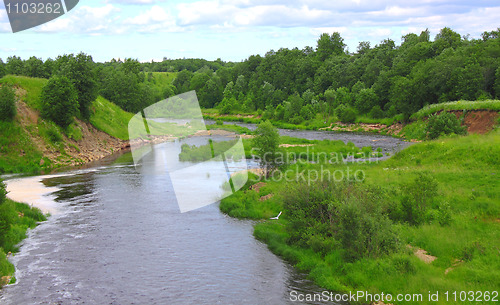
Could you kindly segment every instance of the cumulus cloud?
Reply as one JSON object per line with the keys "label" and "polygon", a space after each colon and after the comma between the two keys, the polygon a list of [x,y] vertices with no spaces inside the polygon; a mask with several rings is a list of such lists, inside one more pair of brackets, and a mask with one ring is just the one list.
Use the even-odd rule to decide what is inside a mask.
{"label": "cumulus cloud", "polygon": [[134,29],[140,32],[156,32],[160,31],[165,32],[178,32],[184,30],[176,25],[175,17],[171,14],[163,9],[162,7],[156,5],[134,17],[128,18],[124,20],[123,25],[130,27],[134,27]]}
{"label": "cumulus cloud", "polygon": [[56,19],[50,22],[46,23],[35,29],[36,32],[53,33],[65,32],[82,33],[96,34],[120,32],[120,28],[118,27],[116,21],[120,18],[117,14],[120,10],[116,7],[110,4],[101,7],[79,6],[64,16]]}

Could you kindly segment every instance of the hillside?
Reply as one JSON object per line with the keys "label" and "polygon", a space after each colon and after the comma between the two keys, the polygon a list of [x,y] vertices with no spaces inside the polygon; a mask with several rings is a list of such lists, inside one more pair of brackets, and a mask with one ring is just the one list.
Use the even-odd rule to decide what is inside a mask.
{"label": "hillside", "polygon": [[64,129],[40,117],[40,93],[47,80],[10,75],[0,79],[0,84],[9,84],[15,88],[17,100],[16,105],[17,114],[12,122],[0,122],[0,173],[23,172],[32,173],[64,166],[74,166],[97,160],[125,148],[127,144],[123,141],[128,138],[127,129],[128,120],[132,115],[122,110],[112,103],[101,97],[96,100],[91,107],[92,113],[89,123],[76,118],[73,124]]}

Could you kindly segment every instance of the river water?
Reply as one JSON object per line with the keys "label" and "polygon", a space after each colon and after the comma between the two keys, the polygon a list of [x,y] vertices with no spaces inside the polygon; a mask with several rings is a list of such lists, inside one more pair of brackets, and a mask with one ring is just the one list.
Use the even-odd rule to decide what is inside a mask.
{"label": "river water", "polygon": [[[93,168],[62,173],[47,178],[39,177],[50,192],[41,197],[45,201],[51,201],[52,215],[48,220],[29,232],[29,236],[21,245],[21,250],[10,260],[15,264],[17,283],[0,290],[0,304],[7,304],[298,304],[290,300],[290,292],[295,291],[302,293],[321,293],[322,289],[315,285],[287,263],[270,252],[265,245],[252,236],[254,222],[234,219],[222,214],[216,204],[185,213],[180,213],[169,175],[154,170],[163,162],[157,153],[146,155],[141,168],[135,168],[130,153],[121,156],[116,161]],[[169,146],[164,143],[154,147],[160,152]]]}

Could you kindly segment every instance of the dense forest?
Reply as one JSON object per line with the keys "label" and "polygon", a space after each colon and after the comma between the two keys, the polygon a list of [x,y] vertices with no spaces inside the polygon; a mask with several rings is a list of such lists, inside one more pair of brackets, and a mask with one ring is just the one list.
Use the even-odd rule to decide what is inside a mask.
{"label": "dense forest", "polygon": [[[425,105],[454,100],[482,100],[500,97],[500,30],[482,33],[481,40],[463,36],[449,28],[443,28],[432,41],[428,30],[403,36],[399,47],[394,40],[387,39],[374,46],[367,42],[360,42],[355,53],[348,52],[340,33],[322,34],[317,41],[316,48],[270,50],[264,56],[254,55],[239,63],[193,59],[165,59],[161,62],[141,63],[135,59],[114,60],[104,63],[95,63],[91,56],[82,53],[77,55],[65,55],[43,61],[35,56],[25,60],[13,55],[4,61],[0,60],[0,77],[10,74],[44,78],[54,78],[51,85],[54,91],[67,81],[73,84],[78,105],[73,113],[87,119],[90,102],[100,94],[129,112],[136,112],[162,99],[195,89],[203,108],[218,108],[221,114],[261,111],[265,117],[297,124],[315,117],[320,113],[325,119],[332,114],[342,118],[343,114],[362,115],[373,118],[392,117],[399,114],[405,119]],[[152,76],[154,72],[176,72],[174,81],[160,82]]]}

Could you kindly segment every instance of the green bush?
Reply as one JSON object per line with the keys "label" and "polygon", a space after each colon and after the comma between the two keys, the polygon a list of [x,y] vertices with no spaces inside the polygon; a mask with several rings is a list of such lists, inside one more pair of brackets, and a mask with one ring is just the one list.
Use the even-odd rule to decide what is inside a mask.
{"label": "green bush", "polygon": [[65,128],[73,122],[73,117],[77,115],[79,111],[79,105],[77,100],[78,96],[77,92],[69,79],[63,76],[53,76],[43,88],[41,98],[42,108],[41,113],[43,117],[48,119]]}
{"label": "green bush", "polygon": [[410,139],[424,140],[427,136],[427,123],[423,121],[415,121],[403,127],[402,133],[404,134],[405,138]]}
{"label": "green bush", "polygon": [[438,188],[436,180],[431,176],[429,174],[419,173],[417,177],[412,181],[406,184],[403,184],[401,188],[403,195],[401,202],[402,212],[403,210],[403,220],[412,225],[418,225],[423,223],[426,218],[429,220],[430,215],[433,220],[434,216],[428,214],[427,210],[431,205],[434,199],[437,195]]}
{"label": "green bush", "polygon": [[70,124],[67,128],[65,132],[68,137],[76,141],[80,141],[83,137],[82,131],[78,125],[74,124]]}
{"label": "green bush", "polygon": [[15,93],[13,89],[8,86],[4,84],[0,88],[0,120],[6,121],[9,120],[13,119],[16,113],[15,97]]}
{"label": "green bush", "polygon": [[467,130],[465,126],[461,126],[460,120],[452,113],[447,112],[443,112],[438,115],[431,115],[428,120],[426,131],[428,139],[435,139],[443,135],[454,134],[463,135],[467,134]]}
{"label": "green bush", "polygon": [[50,142],[54,144],[61,142],[63,138],[57,127],[52,123],[50,124],[46,124],[48,125],[44,130],[44,134],[45,136],[49,141]]}
{"label": "green bush", "polygon": [[309,184],[290,183],[283,194],[284,213],[287,217],[286,231],[289,235],[288,240],[289,244],[305,248],[311,248],[316,252],[324,256],[340,245],[343,253],[344,261],[354,261],[366,257],[377,257],[395,251],[398,246],[398,238],[395,228],[385,212],[388,202],[381,189],[357,183],[328,183],[326,180]]}
{"label": "green bush", "polygon": [[372,106],[374,107],[370,110],[369,115],[372,118],[379,119],[384,117],[384,113],[380,106],[376,105],[377,106]]}
{"label": "green bush", "polygon": [[352,107],[341,104],[335,110],[335,112],[340,121],[344,123],[354,123],[356,119],[356,113],[354,109]]}

